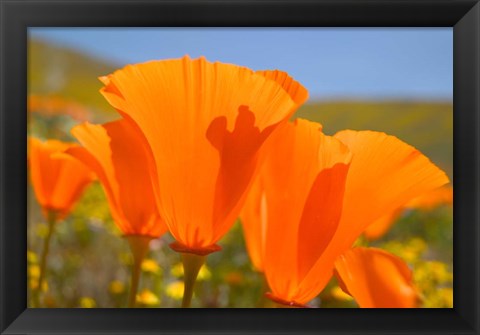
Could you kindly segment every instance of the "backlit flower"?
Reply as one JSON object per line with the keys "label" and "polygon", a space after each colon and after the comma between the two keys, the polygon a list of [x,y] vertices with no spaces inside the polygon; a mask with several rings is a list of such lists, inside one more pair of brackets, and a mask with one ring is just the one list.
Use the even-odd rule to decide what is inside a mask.
{"label": "backlit flower", "polygon": [[279,123],[289,118],[292,114],[307,98],[307,91],[285,73],[278,71],[264,71],[256,72],[244,67],[216,62],[212,63],[203,58],[193,60],[186,56],[181,59],[150,62],[128,66],[101,79],[105,85],[101,92],[111,105],[117,109],[131,124],[139,128],[145,137],[145,145],[150,148],[153,155],[149,165],[158,208],[170,231],[177,241],[172,247],[178,251],[202,255],[217,250],[216,242],[226,233],[237,217],[262,157],[259,153],[262,145]]}
{"label": "backlit flower", "polygon": [[141,142],[141,134],[125,120],[120,120],[101,125],[94,125],[87,123],[74,127],[71,132],[79,141],[83,147],[68,148],[67,153],[81,161],[95,172],[101,182],[106,193],[112,215],[115,222],[124,235],[138,235],[156,238],[163,234],[167,229],[160,217],[155,202],[152,185],[148,171],[147,153]]}
{"label": "backlit flower", "polygon": [[[393,137],[383,133],[368,131],[341,131],[333,137],[323,135],[318,124],[297,119],[294,124],[289,124],[276,130],[272,138],[270,150],[252,192],[242,213],[246,237],[250,254],[255,245],[253,254],[265,275],[271,290],[270,297],[277,302],[300,306],[311,300],[321,291],[332,276],[335,262],[348,249],[369,224],[384,214],[394,210],[409,200],[443,185],[449,181],[445,174],[414,148]],[[246,222],[254,219],[256,223]],[[256,208],[247,208],[253,204]]]}
{"label": "backlit flower", "polygon": [[[320,124],[298,119],[293,123],[282,125],[273,135],[267,157],[253,190],[257,192],[249,195],[260,196],[260,216],[263,222],[259,231],[263,235],[257,240],[264,242],[256,252],[263,258],[262,266],[271,291],[271,299],[288,304],[300,305],[306,302],[298,299],[301,283],[310,271],[336,231],[341,215],[346,177],[351,159],[351,154],[348,148],[337,139],[323,135]],[[249,228],[255,225],[244,220],[247,242],[250,238]],[[258,193],[258,183],[263,191]]]}
{"label": "backlit flower", "polygon": [[377,248],[365,248],[353,248],[343,253],[337,260],[335,264],[336,273],[343,290],[354,297],[359,306],[363,308],[411,308],[418,307],[419,295],[414,287],[412,277],[412,272],[404,261],[396,256]]}
{"label": "backlit flower", "polygon": [[96,178],[94,173],[86,166],[75,158],[60,154],[65,150],[79,146],[72,143],[67,143],[56,140],[48,140],[43,142],[36,138],[31,137],[29,140],[29,160],[30,176],[34,192],[46,218],[50,215],[54,215],[56,220],[62,219],[69,213],[87,185]]}
{"label": "backlit flower", "polygon": [[[32,289],[32,306],[36,307],[40,307],[40,296],[44,287],[48,287],[45,277],[49,247],[56,223],[68,215],[88,184],[95,179],[95,174],[84,164],[73,157],[63,154],[65,150],[77,147],[76,144],[61,142],[57,140],[48,140],[44,142],[32,137],[29,140],[29,153],[28,162],[32,185],[37,199],[42,208],[42,212],[48,222],[45,226],[44,243],[40,258],[38,281],[31,283]],[[48,299],[43,301],[48,307]]]}
{"label": "backlit flower", "polygon": [[[96,172],[105,190],[112,215],[116,224],[127,238],[133,255],[132,279],[128,307],[134,307],[136,300],[136,293],[138,286],[142,263],[149,250],[149,242],[165,233],[167,228],[158,212],[154,197],[152,181],[148,169],[151,152],[143,142],[143,135],[136,127],[125,120],[123,119],[102,125],[82,124],[72,129],[72,133],[84,147],[71,148],[67,153],[79,159]],[[144,301],[152,301],[151,296],[147,295],[141,303],[149,305]]]}

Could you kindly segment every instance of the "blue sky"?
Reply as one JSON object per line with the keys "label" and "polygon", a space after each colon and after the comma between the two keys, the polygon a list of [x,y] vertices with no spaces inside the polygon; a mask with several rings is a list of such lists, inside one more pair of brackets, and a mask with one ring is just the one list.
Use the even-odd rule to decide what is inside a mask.
{"label": "blue sky", "polygon": [[278,69],[286,71],[308,88],[312,99],[398,99],[421,100],[452,100],[453,84],[453,32],[451,28],[170,28],[29,28],[29,36],[70,48],[110,62],[119,67],[131,63],[142,62],[153,59],[177,58],[189,53],[190,57],[205,56],[212,61],[220,61],[247,66],[255,70],[266,69]]}

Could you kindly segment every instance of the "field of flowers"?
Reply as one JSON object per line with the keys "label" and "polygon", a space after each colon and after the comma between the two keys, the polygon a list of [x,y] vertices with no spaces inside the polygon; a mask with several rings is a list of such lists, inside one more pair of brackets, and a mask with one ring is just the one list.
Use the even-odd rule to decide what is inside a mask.
{"label": "field of flowers", "polygon": [[[102,78],[103,94],[111,106],[96,103],[102,83],[95,89],[85,88],[53,93],[41,89],[39,72],[32,71],[29,100],[29,157],[28,284],[30,307],[295,307],[347,308],[362,307],[453,307],[452,273],[453,191],[449,182],[452,178],[452,105],[447,103],[391,102],[311,102],[301,105],[307,99],[300,85],[281,72],[259,75],[241,74],[265,82],[252,101],[246,90],[232,97],[249,102],[247,107],[217,115],[189,124],[187,119],[164,116],[171,123],[166,127],[153,114],[149,120],[142,111],[150,108],[149,95],[131,96],[129,85],[136,80],[135,71]],[[166,109],[206,110],[190,102],[178,106],[172,102]],[[273,111],[262,116],[256,112],[270,105],[269,99],[275,100]],[[153,104],[168,100],[171,83]],[[171,70],[167,65],[157,71],[169,71],[189,82],[188,75]],[[183,65],[201,61],[200,68],[211,66],[203,61],[182,59]],[[132,76],[125,86],[120,80],[122,75]],[[216,75],[231,79],[215,67]],[[281,125],[266,131],[281,119]],[[207,225],[204,218],[217,221]],[[220,88],[228,95],[229,86]],[[126,105],[129,95],[134,102]]]}

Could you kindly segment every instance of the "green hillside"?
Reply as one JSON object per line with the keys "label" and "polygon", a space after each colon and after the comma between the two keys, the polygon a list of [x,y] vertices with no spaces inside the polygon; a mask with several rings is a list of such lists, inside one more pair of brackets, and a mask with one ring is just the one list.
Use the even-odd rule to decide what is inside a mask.
{"label": "green hillside", "polygon": [[108,74],[114,71],[116,67],[112,65],[90,57],[69,49],[57,47],[44,42],[30,39],[28,46],[28,86],[29,94],[50,95],[58,95],[68,99],[73,100],[106,116],[116,113],[106,102],[99,92],[102,85],[97,77]]}

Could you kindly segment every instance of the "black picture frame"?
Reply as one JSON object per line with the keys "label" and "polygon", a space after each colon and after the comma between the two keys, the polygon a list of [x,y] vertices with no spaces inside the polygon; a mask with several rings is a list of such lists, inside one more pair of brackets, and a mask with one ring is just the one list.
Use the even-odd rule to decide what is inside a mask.
{"label": "black picture frame", "polygon": [[[0,86],[1,167],[0,182],[0,334],[90,334],[129,333],[190,334],[223,333],[227,334],[326,333],[370,333],[479,334],[480,254],[479,224],[480,62],[480,4],[473,0],[345,0],[221,1],[146,1],[122,0],[112,1],[0,0],[1,41]],[[139,26],[205,26],[306,27],[310,26],[345,27],[453,27],[454,35],[454,301],[454,308],[446,309],[217,309],[27,309],[26,243],[27,201],[26,140],[27,28],[43,26]]]}

